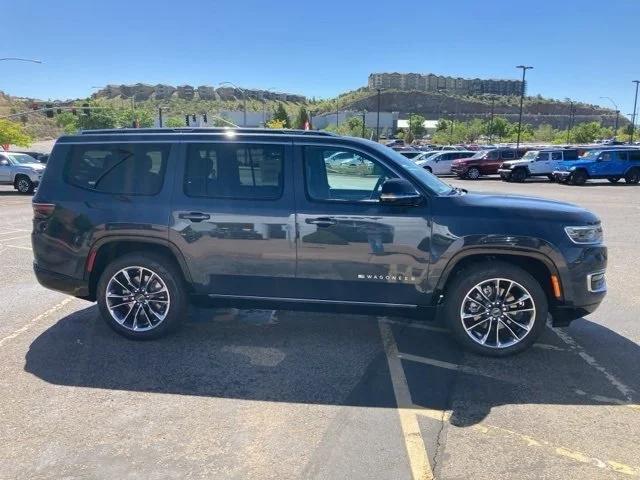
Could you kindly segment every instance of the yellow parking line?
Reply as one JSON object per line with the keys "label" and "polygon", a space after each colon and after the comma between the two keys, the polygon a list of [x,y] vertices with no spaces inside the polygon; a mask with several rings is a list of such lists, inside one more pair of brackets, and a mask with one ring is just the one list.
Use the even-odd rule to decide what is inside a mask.
{"label": "yellow parking line", "polygon": [[[523,442],[529,447],[538,448],[549,455],[565,458],[581,463],[589,464],[598,468],[624,474],[631,476],[640,476],[640,468],[628,465],[612,460],[602,460],[598,458],[578,451],[554,444],[545,440],[537,439],[528,435],[525,435],[512,430],[483,423],[479,423],[470,427],[475,431],[485,435],[498,436],[514,438]],[[416,406],[415,414],[425,417],[440,421],[440,420],[449,421],[451,415],[447,412],[442,412],[429,409],[422,409]]]}
{"label": "yellow parking line", "polygon": [[389,368],[392,384],[400,418],[400,422],[403,433],[404,441],[408,456],[413,480],[428,480],[433,479],[433,474],[416,415],[416,410],[412,402],[407,382],[398,354],[397,346],[390,327],[384,320],[380,319],[378,323]]}

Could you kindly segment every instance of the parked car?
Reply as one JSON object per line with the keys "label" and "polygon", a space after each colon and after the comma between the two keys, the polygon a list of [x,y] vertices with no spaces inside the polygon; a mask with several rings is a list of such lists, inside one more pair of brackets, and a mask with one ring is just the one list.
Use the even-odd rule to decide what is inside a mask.
{"label": "parked car", "polygon": [[28,155],[21,153],[2,151],[0,154],[0,184],[11,185],[22,194],[31,194],[41,181],[42,174],[46,166],[39,162],[34,158]]}
{"label": "parked car", "polygon": [[574,162],[564,162],[558,169],[553,172],[554,178],[561,183],[570,183],[576,185],[582,185],[590,179],[606,179],[615,184],[623,177],[628,184],[638,184],[640,180],[640,149],[630,148],[608,148],[597,150],[591,150]]}
{"label": "parked car", "polygon": [[437,175],[451,175],[451,170],[452,162],[457,159],[469,158],[477,152],[471,151],[444,151],[416,161],[417,164],[426,170]]}
{"label": "parked car", "polygon": [[48,153],[37,152],[33,151],[28,151],[16,150],[12,152],[19,153],[23,153],[28,155],[34,158],[40,162],[41,163],[45,163],[46,165],[49,155]]}
{"label": "parked car", "polygon": [[[158,338],[181,325],[191,298],[244,307],[253,306],[396,314],[444,320],[462,345],[484,355],[502,356],[522,351],[540,337],[550,313],[553,325],[560,327],[595,310],[606,294],[606,253],[599,217],[581,207],[535,198],[466,192],[446,184],[405,157],[375,142],[308,131],[235,129],[231,136],[224,128],[183,131],[134,129],[86,131],[58,139],[33,203],[32,243],[36,278],[43,286],[98,303],[100,314],[113,330],[132,339]],[[340,151],[364,159],[363,167],[333,174],[326,161]]]}
{"label": "parked car", "polygon": [[574,161],[579,158],[577,149],[545,149],[541,150],[532,150],[527,152],[521,159],[504,162],[497,171],[503,181],[523,182],[529,177],[535,177],[544,176],[548,178],[552,181],[554,180],[553,172],[560,166],[562,162],[570,161]]}
{"label": "parked car", "polygon": [[490,175],[498,173],[498,169],[505,161],[519,159],[526,153],[527,149],[499,148],[495,149],[483,150],[478,151],[475,155],[469,158],[456,160],[452,163],[452,172],[460,178],[476,180],[483,175]]}
{"label": "parked car", "polygon": [[398,150],[399,153],[409,159],[414,159],[424,153],[426,153],[419,150],[407,149],[403,150]]}

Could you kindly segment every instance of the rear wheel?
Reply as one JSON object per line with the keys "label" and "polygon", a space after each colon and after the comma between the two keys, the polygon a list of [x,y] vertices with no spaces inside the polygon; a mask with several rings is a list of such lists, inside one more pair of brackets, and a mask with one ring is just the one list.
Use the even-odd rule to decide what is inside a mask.
{"label": "rear wheel", "polygon": [[625,182],[631,184],[638,184],[640,181],[640,169],[634,168],[625,174]]}
{"label": "rear wheel", "polygon": [[473,265],[459,272],[447,288],[444,312],[446,321],[457,339],[464,347],[479,354],[498,357],[518,353],[531,346],[543,331],[548,313],[548,304],[546,296],[540,284],[525,270],[504,262],[488,262]]}
{"label": "rear wheel", "polygon": [[186,291],[182,277],[176,266],[169,260],[161,256],[144,253],[131,253],[110,263],[103,272],[97,286],[97,301],[103,318],[112,329],[126,337],[138,340],[157,338],[164,335],[178,327],[186,316],[187,298]]}
{"label": "rear wheel", "polygon": [[548,174],[547,177],[550,180],[548,181],[555,182],[555,179],[553,175],[552,174]]}
{"label": "rear wheel", "polygon": [[585,170],[575,170],[571,176],[571,183],[574,185],[584,185],[588,179],[588,176]]}
{"label": "rear wheel", "polygon": [[16,177],[14,185],[15,189],[19,192],[23,194],[30,194],[34,192],[35,186],[33,182],[27,176],[21,175]]}
{"label": "rear wheel", "polygon": [[518,182],[519,183],[524,182],[528,175],[526,170],[523,168],[517,168],[512,172],[511,177],[514,182]]}
{"label": "rear wheel", "polygon": [[611,183],[617,183],[620,179],[620,177],[610,177],[606,179]]}
{"label": "rear wheel", "polygon": [[481,175],[479,169],[475,167],[472,167],[467,170],[466,174],[466,178],[473,180],[474,180],[478,179]]}

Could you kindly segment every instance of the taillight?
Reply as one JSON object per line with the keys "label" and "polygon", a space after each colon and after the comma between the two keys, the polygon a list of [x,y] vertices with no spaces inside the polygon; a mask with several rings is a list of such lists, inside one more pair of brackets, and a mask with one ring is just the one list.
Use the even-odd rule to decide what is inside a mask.
{"label": "taillight", "polygon": [[32,203],[33,211],[35,219],[45,219],[51,216],[55,208],[55,204],[43,203]]}

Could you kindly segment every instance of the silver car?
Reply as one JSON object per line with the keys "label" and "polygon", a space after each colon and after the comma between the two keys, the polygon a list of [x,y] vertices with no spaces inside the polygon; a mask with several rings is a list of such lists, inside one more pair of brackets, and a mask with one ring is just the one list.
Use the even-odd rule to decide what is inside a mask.
{"label": "silver car", "polygon": [[45,165],[29,155],[21,153],[0,151],[0,184],[11,185],[21,193],[28,194],[33,193],[34,189],[38,186],[45,168]]}

